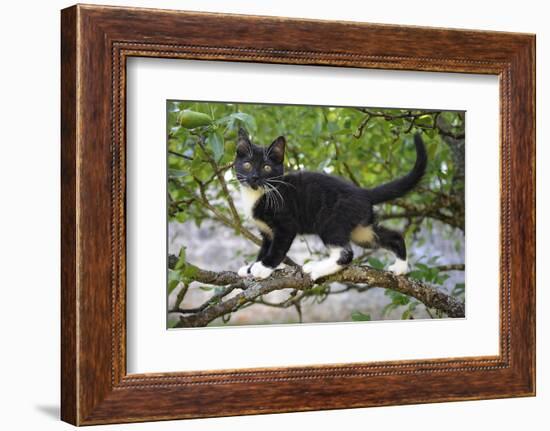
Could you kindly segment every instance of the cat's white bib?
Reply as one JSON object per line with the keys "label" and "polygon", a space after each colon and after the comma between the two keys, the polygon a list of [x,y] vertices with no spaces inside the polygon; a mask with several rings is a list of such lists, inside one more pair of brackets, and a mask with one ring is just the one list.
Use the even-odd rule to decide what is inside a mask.
{"label": "cat's white bib", "polygon": [[249,187],[241,186],[241,199],[244,213],[247,218],[254,222],[260,231],[269,236],[273,235],[272,229],[264,222],[261,220],[253,218],[253,211],[256,204],[265,192],[261,187],[256,190]]}
{"label": "cat's white bib", "polygon": [[241,193],[241,197],[244,215],[249,219],[253,219],[253,210],[258,200],[264,195],[264,191],[261,187],[256,190],[249,187],[243,186],[240,187]]}

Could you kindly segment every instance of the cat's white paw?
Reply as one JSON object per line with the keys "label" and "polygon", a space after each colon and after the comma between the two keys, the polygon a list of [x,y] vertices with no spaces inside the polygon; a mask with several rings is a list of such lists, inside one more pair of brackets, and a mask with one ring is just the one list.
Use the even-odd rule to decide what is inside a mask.
{"label": "cat's white paw", "polygon": [[302,272],[309,274],[311,279],[314,281],[318,279],[335,273],[339,271],[343,267],[335,262],[334,262],[329,259],[325,259],[327,260],[315,261],[306,263],[302,268]]}
{"label": "cat's white paw", "polygon": [[400,275],[404,274],[408,272],[408,264],[407,260],[396,259],[395,263],[389,266],[388,270],[392,272],[396,275]]}
{"label": "cat's white paw", "polygon": [[332,266],[328,269],[324,264],[322,267],[314,268],[310,275],[311,279],[315,281],[321,278],[335,273],[341,270],[342,267],[338,265],[339,266]]}
{"label": "cat's white paw", "polygon": [[302,267],[302,271],[305,273],[309,274],[312,272],[315,262],[311,261],[307,263],[305,263]]}
{"label": "cat's white paw", "polygon": [[246,277],[250,276],[249,269],[252,265],[253,264],[247,264],[249,265],[245,265],[240,268],[239,268],[238,272],[237,272],[240,277]]}
{"label": "cat's white paw", "polygon": [[261,279],[263,279],[267,278],[273,273],[274,269],[269,267],[264,266],[261,261],[258,261],[253,264],[250,271],[253,277]]}

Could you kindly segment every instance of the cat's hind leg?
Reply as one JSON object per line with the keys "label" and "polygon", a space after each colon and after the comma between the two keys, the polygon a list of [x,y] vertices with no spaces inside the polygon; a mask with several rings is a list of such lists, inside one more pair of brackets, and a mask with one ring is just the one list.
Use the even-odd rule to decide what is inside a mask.
{"label": "cat's hind leg", "polygon": [[302,269],[304,273],[309,273],[312,280],[316,280],[325,276],[333,274],[339,271],[353,260],[353,252],[350,243],[342,246],[330,245],[328,247],[330,252],[329,257],[318,261],[307,262]]}
{"label": "cat's hind leg", "polygon": [[396,261],[387,269],[397,275],[405,274],[408,270],[406,246],[402,234],[396,231],[378,225],[373,228],[376,235],[376,245],[393,252],[396,257]]}

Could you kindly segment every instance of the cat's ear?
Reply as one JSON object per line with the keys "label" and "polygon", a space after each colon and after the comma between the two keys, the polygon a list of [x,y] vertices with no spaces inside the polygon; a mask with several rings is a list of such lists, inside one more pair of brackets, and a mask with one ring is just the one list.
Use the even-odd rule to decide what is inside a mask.
{"label": "cat's ear", "polygon": [[238,135],[236,149],[237,155],[241,157],[251,154],[251,147],[252,145],[249,139],[247,131],[241,127],[238,131]]}
{"label": "cat's ear", "polygon": [[270,159],[277,163],[283,163],[284,159],[285,148],[286,142],[285,138],[282,136],[278,136],[269,147],[267,153]]}

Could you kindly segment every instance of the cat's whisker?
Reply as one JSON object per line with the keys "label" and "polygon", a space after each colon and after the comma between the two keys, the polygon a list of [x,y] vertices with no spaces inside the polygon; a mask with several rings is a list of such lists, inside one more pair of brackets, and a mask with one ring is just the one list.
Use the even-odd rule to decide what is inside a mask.
{"label": "cat's whisker", "polygon": [[265,192],[266,200],[266,209],[269,209],[271,206],[274,210],[274,203],[272,194],[270,186],[266,184],[264,188]]}
{"label": "cat's whisker", "polygon": [[275,195],[271,195],[273,196],[274,207],[274,211],[277,212],[280,210],[280,205]]}
{"label": "cat's whisker", "polygon": [[269,209],[270,205],[270,197],[269,190],[264,184],[262,187],[264,191],[265,201],[265,208],[268,209]]}
{"label": "cat's whisker", "polygon": [[271,184],[268,183],[270,182],[266,182],[269,186],[271,190],[275,193],[281,198],[281,202],[285,202],[284,201],[283,197],[280,192],[276,187],[275,185]]}
{"label": "cat's whisker", "polygon": [[268,190],[265,190],[265,205],[266,209],[269,209],[270,207],[270,195]]}
{"label": "cat's whisker", "polygon": [[272,199],[273,203],[273,208],[276,212],[277,211],[280,209],[279,201],[278,203],[277,195],[274,194],[274,190],[273,186],[269,185],[270,191],[269,193]]}
{"label": "cat's whisker", "polygon": [[284,199],[280,192],[275,188],[274,189],[275,193],[279,196],[280,200],[280,206],[283,207],[284,203]]}
{"label": "cat's whisker", "polygon": [[292,184],[288,182],[280,180],[275,180],[271,178],[266,182],[271,182],[278,183],[290,186],[296,189],[295,185]]}
{"label": "cat's whisker", "polygon": [[[269,189],[269,194],[273,194],[273,199],[275,203],[276,210],[278,210],[282,208],[284,203],[284,199],[283,197],[277,188],[273,185],[266,182],[266,185]],[[279,200],[280,197],[280,202]]]}

